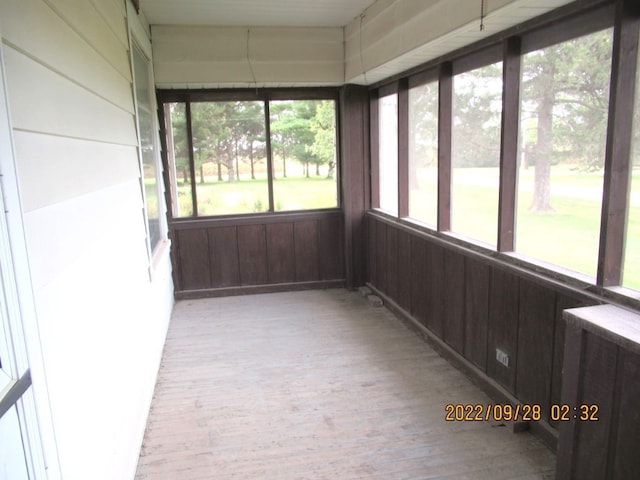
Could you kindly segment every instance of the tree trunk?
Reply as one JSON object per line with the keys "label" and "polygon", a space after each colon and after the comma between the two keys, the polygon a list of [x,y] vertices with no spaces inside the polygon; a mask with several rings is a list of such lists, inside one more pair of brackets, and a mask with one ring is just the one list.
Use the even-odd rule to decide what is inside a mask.
{"label": "tree trunk", "polygon": [[316,162],[316,173],[315,171],[316,176],[320,176],[320,163],[318,162]]}
{"label": "tree trunk", "polygon": [[308,178],[310,177],[309,170],[309,162],[305,162],[304,165],[305,177]]}
{"label": "tree trunk", "polygon": [[329,167],[327,177],[325,178],[329,179],[333,179],[334,177],[335,166],[335,162],[334,161],[330,161],[329,163]]}
{"label": "tree trunk", "polygon": [[223,181],[221,167],[222,165],[219,159],[217,161],[217,173],[218,181]]}
{"label": "tree trunk", "polygon": [[204,181],[204,162],[200,164],[200,183],[202,184],[206,183]]}
{"label": "tree trunk", "polygon": [[253,142],[254,141],[250,142],[250,159],[251,175],[251,179],[254,180],[255,180],[254,160]]}
{"label": "tree trunk", "polygon": [[541,86],[538,110],[537,141],[533,154],[535,167],[534,174],[534,186],[533,199],[529,210],[536,212],[550,212],[554,210],[551,204],[551,177],[553,108],[556,97],[553,88],[553,80],[555,68],[554,62],[551,57],[543,69],[540,80]]}

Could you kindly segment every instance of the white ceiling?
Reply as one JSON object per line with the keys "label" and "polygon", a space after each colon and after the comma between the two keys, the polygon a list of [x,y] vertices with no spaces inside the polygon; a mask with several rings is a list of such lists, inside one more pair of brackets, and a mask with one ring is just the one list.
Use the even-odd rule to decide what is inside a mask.
{"label": "white ceiling", "polygon": [[179,25],[246,26],[281,26],[318,27],[343,27],[357,17],[376,0],[140,0],[140,6],[150,24]]}

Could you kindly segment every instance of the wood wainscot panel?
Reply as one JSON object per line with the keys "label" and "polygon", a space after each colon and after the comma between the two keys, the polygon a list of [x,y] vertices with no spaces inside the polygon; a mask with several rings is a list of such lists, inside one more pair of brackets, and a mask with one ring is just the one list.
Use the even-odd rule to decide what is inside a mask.
{"label": "wood wainscot panel", "polygon": [[412,264],[413,260],[411,248],[411,235],[403,230],[398,230],[398,242],[397,246],[398,252],[398,301],[399,306],[407,312],[411,312],[412,282]]}
{"label": "wood wainscot panel", "polygon": [[[580,379],[582,380],[581,394],[577,402],[565,402],[571,406],[580,405],[597,405],[598,413],[598,421],[575,421],[575,441],[573,478],[584,480],[607,478],[607,453],[610,448],[610,431],[612,424],[613,405],[617,366],[617,346],[591,333],[585,333]],[[580,411],[571,411],[570,415],[580,415]]]}
{"label": "wood wainscot panel", "polygon": [[368,270],[367,275],[368,281],[377,286],[376,280],[377,278],[377,257],[376,253],[377,237],[377,220],[369,216],[368,221]]}
{"label": "wood wainscot panel", "polygon": [[294,236],[293,231],[294,228],[292,223],[281,223],[279,224],[270,224],[266,225],[266,236],[268,273],[269,283],[278,283],[293,282],[295,278]]}
{"label": "wood wainscot panel", "polygon": [[220,288],[231,287],[240,285],[240,271],[238,245],[237,231],[236,227],[218,227],[208,229],[209,241],[209,251],[211,267],[211,288]]}
{"label": "wood wainscot panel", "polygon": [[398,299],[399,287],[398,254],[398,230],[392,226],[387,226],[386,253],[386,264],[387,278],[386,282],[387,286],[386,291],[390,298],[397,303]]}
{"label": "wood wainscot panel", "polygon": [[267,250],[264,225],[244,225],[238,227],[238,249],[241,283],[243,285],[256,285],[269,283],[268,282]]}
{"label": "wood wainscot panel", "polygon": [[427,273],[426,290],[426,321],[427,327],[435,333],[441,340],[444,336],[444,317],[446,312],[444,302],[444,283],[445,279],[444,260],[444,248],[433,243],[427,243],[426,250],[426,269]]}
{"label": "wood wainscot panel", "polygon": [[386,258],[387,260],[387,223],[380,221],[376,225],[376,247],[375,251],[376,259],[376,275],[375,284],[382,292],[387,293],[387,279],[388,269]]}
{"label": "wood wainscot panel", "polygon": [[295,223],[294,228],[296,281],[313,281],[318,280],[319,276],[318,253],[319,249],[318,244],[318,226],[316,220],[303,220]]}
{"label": "wood wainscot panel", "polygon": [[194,229],[192,230],[185,230],[177,232],[179,254],[180,276],[180,290],[203,289],[211,288],[210,264],[208,236],[206,230],[202,229]]}
{"label": "wood wainscot panel", "polygon": [[470,258],[466,258],[465,279],[465,347],[464,351],[465,357],[479,367],[482,371],[486,372],[487,364],[487,350],[488,320],[490,281],[490,268],[487,264]]}
{"label": "wood wainscot panel", "polygon": [[640,398],[640,354],[632,352],[625,351],[620,362],[621,367],[619,371],[620,399],[617,421],[616,449],[612,467],[613,471],[612,478],[618,479],[635,478],[640,470],[640,455],[638,455],[638,447],[640,443],[640,410],[637,405]]}
{"label": "wood wainscot panel", "polygon": [[[494,267],[491,272],[491,290],[489,300],[489,322],[487,362],[487,372],[489,376],[497,381],[511,393],[515,394],[515,387],[517,356],[519,277]],[[508,367],[497,360],[498,349],[508,356]]]}
{"label": "wood wainscot panel", "polygon": [[444,274],[442,278],[443,283],[442,300],[444,308],[442,319],[443,325],[444,340],[457,352],[462,354],[464,349],[465,324],[464,309],[465,304],[464,300],[465,296],[465,259],[463,255],[457,252],[449,250],[445,250],[444,255],[443,270]]}
{"label": "wood wainscot panel", "polygon": [[552,369],[554,346],[554,329],[556,296],[554,291],[533,282],[520,279],[519,301],[518,334],[518,347],[516,371],[516,396],[524,402],[530,404],[541,405],[545,416],[549,410],[551,393]]}
{"label": "wood wainscot panel", "polygon": [[320,280],[326,280],[341,279],[345,277],[345,262],[343,233],[343,222],[340,216],[332,215],[318,220],[319,250],[318,249],[319,258]]}
{"label": "wood wainscot panel", "polygon": [[411,303],[411,315],[421,324],[426,327],[427,325],[427,305],[426,296],[428,282],[427,259],[427,241],[416,236],[412,236],[411,239]]}

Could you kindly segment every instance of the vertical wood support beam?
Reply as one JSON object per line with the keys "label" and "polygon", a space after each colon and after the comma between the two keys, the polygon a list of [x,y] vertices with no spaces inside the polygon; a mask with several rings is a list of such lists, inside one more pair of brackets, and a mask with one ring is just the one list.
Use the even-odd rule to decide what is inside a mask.
{"label": "vertical wood support beam", "polygon": [[408,164],[409,146],[409,102],[408,79],[404,78],[399,82],[398,97],[398,214],[399,218],[409,217],[409,168]]}
{"label": "vertical wood support beam", "polygon": [[612,65],[604,175],[604,182],[598,265],[597,284],[601,286],[613,286],[621,284],[630,185],[632,130],[637,61],[640,18],[637,0],[618,0],[616,7],[612,59]]}
{"label": "vertical wood support beam", "polygon": [[378,93],[374,93],[371,98],[370,103],[370,179],[371,201],[371,208],[380,208],[380,199],[379,152],[379,102]]}
{"label": "vertical wood support beam", "polygon": [[505,40],[503,46],[503,84],[501,132],[500,170],[499,209],[498,216],[497,249],[502,252],[513,251],[515,243],[516,199],[517,166],[519,130],[520,82],[521,60],[521,42],[519,37],[512,37]]}
{"label": "vertical wood support beam", "polygon": [[265,99],[264,104],[266,146],[267,164],[268,186],[268,192],[269,212],[274,212],[275,210],[273,183],[273,162],[270,126],[270,108],[269,101]]}
{"label": "vertical wood support beam", "polygon": [[440,65],[439,80],[438,133],[438,214],[437,225],[438,231],[449,231],[451,227],[451,178],[452,131],[453,74],[451,62],[446,62]]}
{"label": "vertical wood support beam", "polygon": [[191,186],[192,204],[192,215],[197,218],[198,215],[198,211],[196,187],[196,182],[195,165],[193,143],[193,134],[191,110],[191,102],[187,101],[185,104],[185,108],[187,133],[187,139],[190,173]]}
{"label": "vertical wood support beam", "polygon": [[341,145],[340,151],[341,157],[341,204],[344,213],[345,271],[347,288],[354,288],[364,285],[367,279],[367,251],[368,241],[366,211],[371,208],[370,194],[369,133],[370,114],[369,109],[369,93],[367,87],[355,85],[345,85],[340,90],[339,122]]}

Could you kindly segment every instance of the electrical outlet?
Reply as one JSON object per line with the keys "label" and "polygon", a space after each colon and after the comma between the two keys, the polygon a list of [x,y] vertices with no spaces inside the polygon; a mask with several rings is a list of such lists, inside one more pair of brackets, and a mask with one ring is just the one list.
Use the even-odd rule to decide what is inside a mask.
{"label": "electrical outlet", "polygon": [[509,355],[505,352],[502,350],[498,348],[496,348],[496,360],[503,365],[507,367],[509,367]]}

